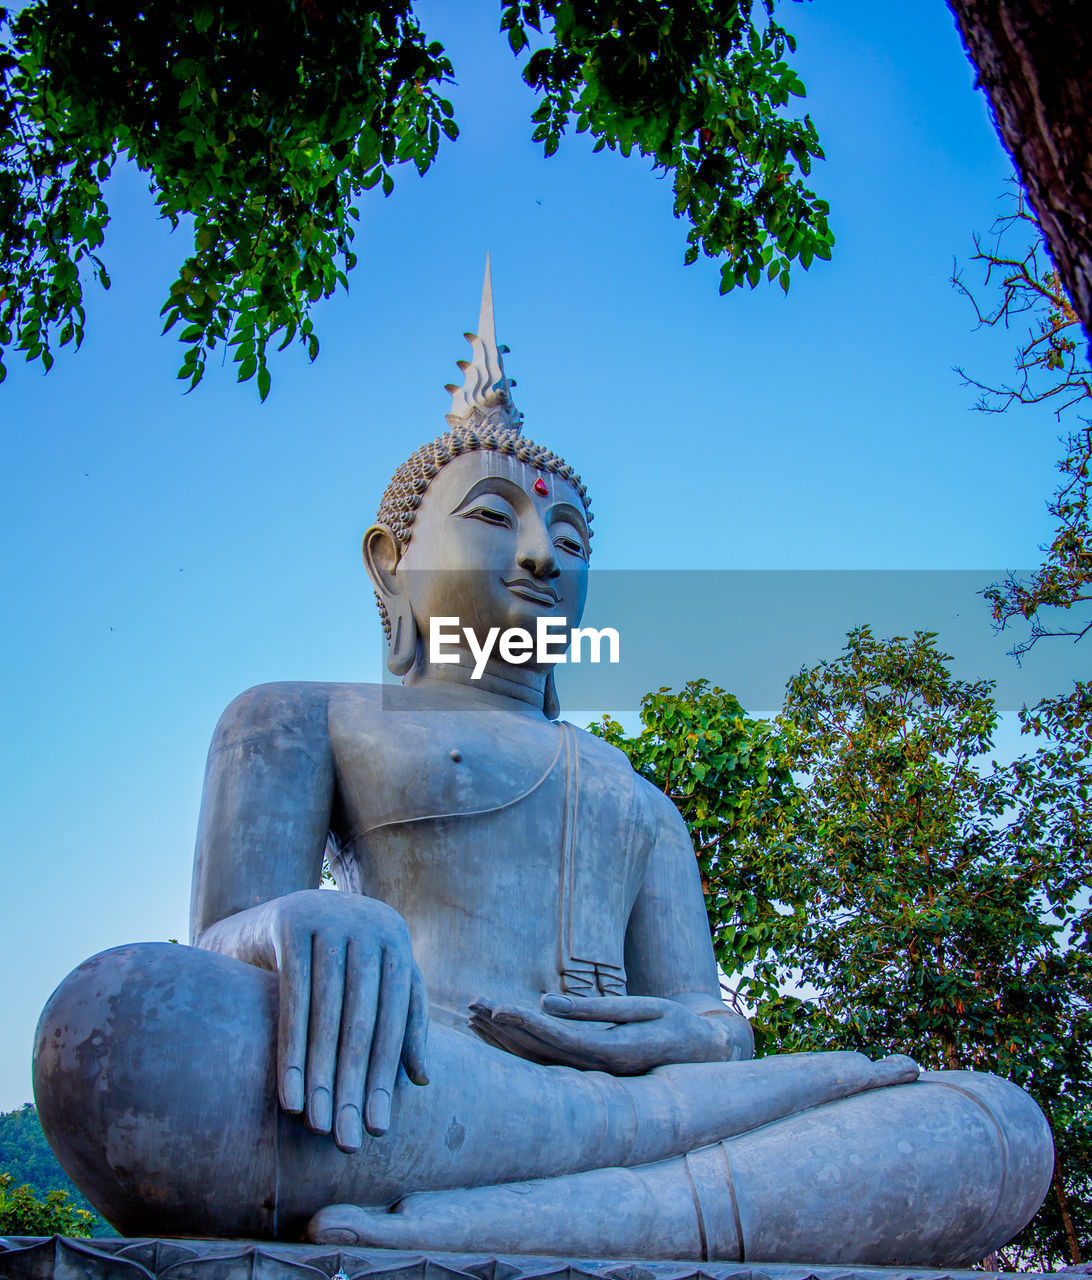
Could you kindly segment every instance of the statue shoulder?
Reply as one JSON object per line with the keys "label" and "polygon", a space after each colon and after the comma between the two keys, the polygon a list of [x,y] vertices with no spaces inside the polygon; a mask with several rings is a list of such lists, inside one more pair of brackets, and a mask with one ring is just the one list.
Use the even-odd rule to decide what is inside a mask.
{"label": "statue shoulder", "polygon": [[682,836],[688,843],[690,838],[684,819],[675,804],[657,785],[635,770],[626,754],[618,748],[595,735],[583,730],[578,730],[582,749],[586,748],[586,754],[599,765],[623,770],[632,777],[637,801],[660,831]]}
{"label": "statue shoulder", "polygon": [[327,717],[330,703],[350,691],[356,699],[378,701],[379,686],[317,682],[283,681],[256,685],[239,694],[222,713],[214,734],[211,751],[239,746],[251,740],[328,740]]}
{"label": "statue shoulder", "polygon": [[574,733],[582,756],[598,765],[621,770],[638,778],[627,756],[621,750],[597,735],[587,730],[563,721]]}
{"label": "statue shoulder", "polygon": [[648,803],[657,821],[661,834],[669,834],[682,838],[690,847],[690,835],[683,816],[673,801],[655,784],[639,775],[641,783],[648,793]]}
{"label": "statue shoulder", "polygon": [[635,770],[628,756],[619,748],[590,732],[573,726],[579,742],[581,753],[595,768],[597,772],[610,774],[617,778],[624,776],[632,785],[635,804],[644,812],[648,821],[658,826],[672,822],[682,823],[682,817],[672,802],[657,786]]}

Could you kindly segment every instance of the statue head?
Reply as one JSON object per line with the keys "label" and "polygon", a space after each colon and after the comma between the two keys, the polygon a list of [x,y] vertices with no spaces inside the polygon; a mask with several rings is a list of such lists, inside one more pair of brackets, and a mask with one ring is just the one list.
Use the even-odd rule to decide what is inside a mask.
{"label": "statue head", "polygon": [[[447,432],[416,451],[395,473],[384,493],[376,521],[364,537],[364,561],[374,585],[388,643],[388,666],[393,673],[406,676],[422,663],[422,639],[433,616],[457,617],[483,637],[491,627],[520,627],[533,632],[538,616],[564,617],[570,627],[578,624],[584,603],[590,542],[591,512],[583,482],[563,459],[522,435],[522,416],[515,408],[495,333],[488,258],[477,334],[466,334],[474,359],[458,362],[464,373],[464,386],[447,386],[453,397]],[[545,713],[557,715],[552,669],[543,671]],[[524,672],[538,671],[532,658],[521,665]]]}

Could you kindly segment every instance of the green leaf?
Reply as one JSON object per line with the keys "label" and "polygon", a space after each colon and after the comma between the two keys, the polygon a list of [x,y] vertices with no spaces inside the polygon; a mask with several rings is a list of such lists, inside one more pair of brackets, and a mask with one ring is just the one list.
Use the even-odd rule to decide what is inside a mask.
{"label": "green leaf", "polygon": [[[452,103],[442,93],[455,72],[442,44],[422,31],[412,5],[383,11],[289,5],[270,29],[265,11],[231,13],[205,0],[186,11],[154,5],[137,24],[119,24],[95,7],[25,5],[12,31],[7,85],[19,120],[33,124],[31,149],[39,147],[36,121],[64,122],[64,162],[44,143],[34,155],[34,191],[17,194],[10,223],[28,247],[15,324],[21,349],[39,359],[49,336],[80,299],[80,263],[101,244],[110,213],[104,184],[117,154],[126,154],[149,179],[158,214],[175,229],[192,218],[196,261],[185,266],[169,297],[203,354],[186,366],[192,387],[204,375],[204,362],[249,309],[264,335],[301,331],[311,305],[329,294],[358,261],[349,248],[361,193],[379,186],[390,197],[396,162],[426,173],[444,139],[458,139]],[[789,173],[790,150],[801,173],[821,151],[810,119],[793,119],[786,104],[804,88],[787,58],[794,44],[761,4],[748,18],[703,2],[682,14],[669,7],[527,3],[502,5],[501,26],[537,96],[529,105],[536,139],[551,157],[567,127],[592,133],[594,148],[649,155],[674,185],[674,210],[686,223],[685,261],[721,256],[721,292],[742,284],[774,243],[787,257],[829,256],[828,206]],[[256,54],[273,46],[290,75],[265,75]],[[532,53],[526,32],[547,30]],[[96,260],[100,283],[109,288],[109,276]],[[149,125],[148,102],[156,104],[154,128]],[[0,121],[0,138],[18,136]],[[83,312],[72,339],[83,337]],[[645,56],[651,38],[658,56]]]}

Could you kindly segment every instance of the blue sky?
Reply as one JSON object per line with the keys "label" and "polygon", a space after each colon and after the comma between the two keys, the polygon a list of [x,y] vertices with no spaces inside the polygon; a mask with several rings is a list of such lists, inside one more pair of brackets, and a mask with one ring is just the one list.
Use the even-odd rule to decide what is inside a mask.
{"label": "blue sky", "polygon": [[445,392],[475,321],[485,250],[492,252],[498,328],[530,434],[569,458],[588,482],[596,514],[596,567],[614,569],[987,569],[1029,565],[1051,529],[1043,502],[1054,486],[1058,428],[1047,411],[976,415],[952,365],[1001,378],[1015,346],[1011,337],[973,332],[969,307],[948,285],[953,258],[969,256],[972,232],[989,227],[1010,170],[943,2],[895,6],[845,0],[783,5],[782,21],[801,38],[797,64],[829,159],[813,175],[838,235],[833,262],[796,274],[787,300],[776,287],[718,297],[716,263],[682,267],[685,227],[672,218],[670,183],[573,135],[549,162],[529,140],[533,101],[497,28],[493,3],[419,4],[426,27],[450,48],[459,82],[451,92],[462,134],[424,179],[400,173],[393,197],[364,199],[351,291],[316,310],[322,353],[313,367],[298,350],[277,358],[269,402],[214,365],[193,395],[179,394],[177,344],[159,337],[158,310],[187,244],[155,219],[140,175],[124,170],[111,181],[110,294],[89,290],[87,341],[79,355],[61,354],[50,376],[13,363],[0,395],[4,453],[2,590],[7,612],[0,653],[7,674],[0,960],[7,978],[0,1055],[0,1109],[29,1100],[29,1057],[36,1014],[56,983],[85,956],[120,942],[186,936],[190,865],[205,750],[219,711],[240,689],[268,679],[376,679],[380,636],[358,546],[391,471],[414,447],[444,429]]}

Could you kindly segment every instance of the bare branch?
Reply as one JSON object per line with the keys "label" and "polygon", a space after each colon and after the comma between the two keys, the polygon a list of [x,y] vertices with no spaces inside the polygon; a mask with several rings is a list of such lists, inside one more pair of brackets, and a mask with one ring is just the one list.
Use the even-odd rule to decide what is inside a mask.
{"label": "bare branch", "polygon": [[[1039,225],[1024,205],[1022,193],[1017,195],[1015,210],[998,218],[991,230],[993,248],[985,248],[977,235],[972,261],[985,263],[984,284],[1000,291],[989,306],[984,305],[954,267],[951,283],[973,306],[979,327],[1010,327],[1018,316],[1032,321],[1015,358],[1016,379],[999,385],[982,381],[957,368],[963,384],[979,392],[976,410],[1002,414],[1015,404],[1030,405],[1050,404],[1057,420],[1073,410],[1083,425],[1063,440],[1065,452],[1058,466],[1064,480],[1047,506],[1058,525],[1052,542],[1039,548],[1046,554],[1043,565],[1026,579],[1011,573],[983,592],[998,630],[1018,619],[1029,623],[1028,634],[1010,650],[1018,659],[1041,639],[1065,637],[1078,641],[1092,631],[1092,618],[1057,623],[1057,615],[1040,611],[1067,610],[1092,601],[1092,530],[1089,523],[1089,475],[1092,462],[1092,372],[1084,361],[1084,344],[1078,317],[1047,252]],[[1015,234],[1024,241],[1017,252],[1002,253],[1002,244],[1010,245]]]}

